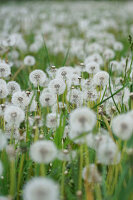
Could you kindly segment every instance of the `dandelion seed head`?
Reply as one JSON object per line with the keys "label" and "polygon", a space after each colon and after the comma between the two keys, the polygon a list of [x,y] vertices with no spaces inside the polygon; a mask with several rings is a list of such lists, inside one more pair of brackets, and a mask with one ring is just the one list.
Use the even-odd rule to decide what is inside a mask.
{"label": "dandelion seed head", "polygon": [[109,74],[105,71],[99,71],[99,72],[95,74],[93,80],[94,84],[100,86],[104,86],[108,84],[109,82]]}
{"label": "dandelion seed head", "polygon": [[61,79],[55,79],[51,80],[48,87],[50,91],[54,93],[54,94],[58,94],[59,95],[64,93],[66,86],[63,80]]}
{"label": "dandelion seed head", "polygon": [[29,181],[28,181],[24,187],[23,192],[23,198],[26,200],[32,200],[30,199],[35,200],[58,200],[59,198],[59,190],[58,186],[53,180],[46,178],[38,177],[34,177],[36,178],[33,178]]}
{"label": "dandelion seed head", "polygon": [[78,106],[81,106],[83,102],[82,93],[79,89],[72,89],[69,93],[68,91],[67,98],[67,99],[70,103],[75,104]]}
{"label": "dandelion seed head", "polygon": [[33,87],[37,87],[39,84],[41,87],[44,82],[46,78],[46,74],[41,70],[35,70],[31,72],[29,76],[29,78],[30,82],[35,86]]}
{"label": "dandelion seed head", "polygon": [[0,99],[6,98],[8,94],[8,91],[6,82],[2,79],[0,79]]}
{"label": "dandelion seed head", "polygon": [[2,78],[8,77],[11,73],[10,67],[9,64],[8,64],[4,62],[0,62],[0,77],[4,77]]}
{"label": "dandelion seed head", "polygon": [[21,91],[20,86],[16,81],[9,81],[7,84],[8,93],[11,95],[15,93],[16,92],[17,92]]}
{"label": "dandelion seed head", "polygon": [[55,113],[49,113],[48,115],[47,113],[46,122],[46,126],[49,128],[55,128],[59,126],[59,119],[60,121],[59,115],[58,115]]}
{"label": "dandelion seed head", "polygon": [[107,49],[103,52],[103,56],[105,60],[109,60],[114,58],[115,56],[115,52],[111,49]]}
{"label": "dandelion seed head", "polygon": [[106,165],[118,164],[120,161],[121,156],[119,151],[115,143],[113,142],[109,142],[107,143],[101,143],[98,148],[97,151],[97,157],[99,162]]}
{"label": "dandelion seed head", "polygon": [[27,66],[34,66],[36,61],[35,62],[35,58],[32,56],[29,55],[25,57],[24,60],[24,64]]}
{"label": "dandelion seed head", "polygon": [[100,69],[100,67],[98,63],[93,61],[88,63],[87,63],[85,67],[85,71],[89,73],[90,74],[96,74]]}
{"label": "dandelion seed head", "polygon": [[82,175],[83,179],[89,182],[90,183],[101,183],[102,179],[102,178],[99,172],[98,171],[98,170],[95,164],[91,164],[87,167],[83,168]]}
{"label": "dandelion seed head", "polygon": [[12,97],[12,103],[16,106],[20,107],[21,109],[25,109],[26,105],[27,107],[30,102],[30,100],[26,94],[25,91],[17,91],[19,92],[15,92]]}
{"label": "dandelion seed head", "polygon": [[30,156],[32,160],[38,163],[46,163],[46,164],[51,162],[55,159],[57,152],[56,148],[53,142],[52,141],[40,140],[42,141],[38,141],[32,144],[30,148]]}
{"label": "dandelion seed head", "polygon": [[111,126],[112,126],[113,133],[118,137],[122,139],[123,140],[128,140],[131,136],[133,131],[133,127],[132,120],[128,114],[121,114],[113,118]]}
{"label": "dandelion seed head", "polygon": [[7,107],[4,114],[4,119],[8,124],[10,127],[19,127],[20,123],[22,123],[24,121],[25,115],[24,111],[20,108],[16,106],[10,105],[11,106],[7,106]]}
{"label": "dandelion seed head", "polygon": [[40,97],[40,102],[43,107],[51,106],[55,104],[56,100],[56,98],[55,94],[54,94],[51,92],[47,91],[44,89],[41,94]]}
{"label": "dandelion seed head", "polygon": [[96,122],[96,116],[94,112],[88,108],[86,107],[81,107],[83,108],[79,108],[75,109],[72,113],[71,111],[70,117],[70,121],[69,119],[70,124],[70,128],[71,128],[76,131],[83,133],[89,131],[91,131],[93,128]]}

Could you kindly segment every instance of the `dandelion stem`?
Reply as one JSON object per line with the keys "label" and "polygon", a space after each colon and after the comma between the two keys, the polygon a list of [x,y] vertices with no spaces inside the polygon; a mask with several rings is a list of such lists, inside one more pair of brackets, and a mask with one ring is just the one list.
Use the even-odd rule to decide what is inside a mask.
{"label": "dandelion stem", "polygon": [[[23,171],[22,172],[24,164],[25,154],[22,154],[19,167],[18,179],[17,186],[17,190],[19,194],[19,190],[20,188],[21,182]],[[18,196],[19,198],[19,195]]]}
{"label": "dandelion stem", "polygon": [[61,187],[61,199],[64,199],[64,191],[65,193],[64,188],[65,183],[64,185],[65,179],[65,171],[66,165],[66,161],[64,161],[62,167],[62,174]]}
{"label": "dandelion stem", "polygon": [[15,161],[13,158],[10,162],[10,194],[13,198],[15,194]]}
{"label": "dandelion stem", "polygon": [[40,174],[41,176],[45,176],[45,167],[44,163],[41,163],[40,166]]}
{"label": "dandelion stem", "polygon": [[59,98],[57,93],[57,100],[58,112],[59,114]]}
{"label": "dandelion stem", "polygon": [[80,191],[81,189],[82,191],[82,175],[83,161],[83,145],[81,145],[80,148],[80,160],[79,173],[79,187],[78,185]]}

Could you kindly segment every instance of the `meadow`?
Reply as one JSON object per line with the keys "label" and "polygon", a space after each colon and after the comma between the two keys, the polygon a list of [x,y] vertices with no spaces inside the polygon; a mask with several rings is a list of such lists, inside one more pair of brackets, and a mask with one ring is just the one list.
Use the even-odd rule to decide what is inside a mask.
{"label": "meadow", "polygon": [[90,2],[50,2],[34,1],[36,2],[6,3],[0,4],[0,200],[133,200],[133,79],[133,2]]}

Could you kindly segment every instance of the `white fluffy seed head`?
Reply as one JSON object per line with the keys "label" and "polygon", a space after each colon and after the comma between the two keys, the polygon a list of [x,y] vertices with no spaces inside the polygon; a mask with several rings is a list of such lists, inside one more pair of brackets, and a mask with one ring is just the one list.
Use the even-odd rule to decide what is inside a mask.
{"label": "white fluffy seed head", "polygon": [[0,200],[10,200],[10,198],[9,197],[1,196],[0,195]]}
{"label": "white fluffy seed head", "polygon": [[11,73],[10,67],[7,63],[3,62],[0,62],[0,77],[8,77]]}
{"label": "white fluffy seed head", "polygon": [[16,92],[21,91],[20,86],[16,81],[11,81],[7,83],[8,94],[9,93],[11,95],[15,93]]}
{"label": "white fluffy seed head", "polygon": [[25,115],[24,111],[20,108],[16,106],[14,106],[10,105],[12,106],[7,106],[7,107],[4,114],[4,119],[8,124],[10,127],[15,127],[13,128],[18,127],[20,126],[20,122],[21,123],[24,121]]}
{"label": "white fluffy seed head", "polygon": [[64,80],[68,80],[70,78],[72,71],[70,67],[62,67],[58,69],[56,73],[56,78],[59,79],[57,78],[62,78]]}
{"label": "white fluffy seed head", "polygon": [[46,91],[46,89],[44,89],[41,94],[40,97],[40,102],[43,107],[51,106],[55,104],[56,100],[56,98],[55,94],[51,93],[53,92]]}
{"label": "white fluffy seed head", "polygon": [[99,146],[103,144],[106,144],[114,142],[113,141],[111,137],[110,137],[108,133],[105,129],[101,128],[98,132],[98,134],[94,135],[94,138],[93,149],[98,150]]}
{"label": "white fluffy seed head", "polygon": [[78,74],[72,74],[71,77],[71,85],[75,85],[76,86],[80,85],[80,78]]}
{"label": "white fluffy seed head", "polygon": [[88,108],[86,107],[81,107],[83,108],[78,108],[73,111],[70,115],[70,121],[69,119],[70,124],[70,128],[81,133],[88,132],[86,131],[91,131],[95,125],[96,121],[96,116],[94,112]]}
{"label": "white fluffy seed head", "polygon": [[51,162],[56,158],[57,150],[53,142],[51,141],[43,140],[45,141],[40,140],[42,141],[38,141],[31,145],[30,150],[30,156],[32,160],[38,163],[43,163],[47,164]]}
{"label": "white fluffy seed head", "polygon": [[15,45],[16,41],[16,39],[14,35],[10,35],[10,36],[3,40],[2,43],[4,47],[13,47]]}
{"label": "white fluffy seed head", "polygon": [[23,192],[23,196],[24,200],[59,200],[59,190],[58,186],[53,180],[46,178],[39,177],[36,177],[32,178],[29,182],[28,181],[24,187]]}
{"label": "white fluffy seed head", "polygon": [[120,63],[118,61],[114,60],[110,62],[110,66],[113,72],[114,71],[118,71],[120,67]]}
{"label": "white fluffy seed head", "polygon": [[123,49],[123,44],[120,42],[115,42],[113,46],[114,50],[117,51],[122,51]]}
{"label": "white fluffy seed head", "polygon": [[115,54],[113,50],[111,49],[106,49],[103,54],[104,59],[107,60],[113,59],[115,56]]}
{"label": "white fluffy seed head", "polygon": [[88,62],[93,62],[91,61],[97,62],[100,66],[103,65],[103,59],[99,53],[95,53],[91,55],[86,58],[84,64],[85,62],[85,66]]}
{"label": "white fluffy seed head", "polygon": [[12,97],[12,103],[16,106],[20,107],[21,109],[25,109],[26,105],[27,107],[30,102],[30,100],[27,96],[25,92],[26,91],[17,91],[19,92],[15,92]]}
{"label": "white fluffy seed head", "polygon": [[0,99],[6,98],[8,94],[8,91],[6,82],[2,79],[0,79]]}
{"label": "white fluffy seed head", "polygon": [[49,89],[52,93],[57,94],[59,95],[64,93],[66,87],[65,82],[61,79],[54,79],[52,80],[51,80],[48,87]]}
{"label": "white fluffy seed head", "polygon": [[101,175],[99,173],[97,168],[95,164],[89,164],[89,166],[84,168],[83,167],[82,176],[84,180],[89,182],[90,183],[101,183],[102,179]]}
{"label": "white fluffy seed head", "polygon": [[96,74],[100,69],[100,67],[98,63],[93,61],[88,63],[87,63],[85,67],[85,71],[89,73],[90,74]]}
{"label": "white fluffy seed head", "polygon": [[49,113],[48,115],[47,113],[46,122],[46,126],[49,128],[53,128],[53,129],[59,126],[60,116],[55,113]]}
{"label": "white fluffy seed head", "polygon": [[92,89],[88,90],[85,90],[83,94],[83,97],[86,102],[91,101],[96,101],[98,98],[98,94],[96,89]]}
{"label": "white fluffy seed head", "polygon": [[106,143],[101,143],[99,147],[98,146],[97,154],[98,162],[99,162],[106,165],[118,164],[120,161],[121,156],[119,151],[115,143],[113,142],[110,142]]}
{"label": "white fluffy seed head", "polygon": [[82,92],[78,89],[72,89],[69,93],[68,91],[67,97],[67,101],[73,104],[75,104],[79,106],[82,105],[83,101],[83,99]]}
{"label": "white fluffy seed head", "polygon": [[24,60],[24,64],[27,66],[31,66],[35,65],[35,58],[32,56],[29,55],[25,57]]}
{"label": "white fluffy seed head", "polygon": [[29,76],[30,83],[31,82],[34,86],[35,87],[39,86],[37,85],[42,86],[46,78],[46,74],[41,70],[35,70],[31,72]]}
{"label": "white fluffy seed head", "polygon": [[95,74],[93,80],[94,84],[100,86],[104,86],[108,84],[109,82],[109,74],[105,71],[99,71],[99,72]]}
{"label": "white fluffy seed head", "polygon": [[122,114],[120,115],[119,115],[115,117],[114,118],[112,121],[112,128],[113,132],[115,135],[123,140],[127,140],[132,136],[133,130],[133,126],[131,117],[127,114]]}

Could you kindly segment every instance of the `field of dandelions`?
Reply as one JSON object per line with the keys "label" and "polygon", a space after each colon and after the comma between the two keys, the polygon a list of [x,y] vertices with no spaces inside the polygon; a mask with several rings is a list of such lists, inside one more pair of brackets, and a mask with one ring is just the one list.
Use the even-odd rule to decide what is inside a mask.
{"label": "field of dandelions", "polygon": [[133,2],[119,4],[114,2],[112,4],[103,2],[75,3],[46,3],[37,1],[36,3],[4,4],[0,5],[0,200],[121,200],[133,200],[133,43],[132,39],[133,31]]}

